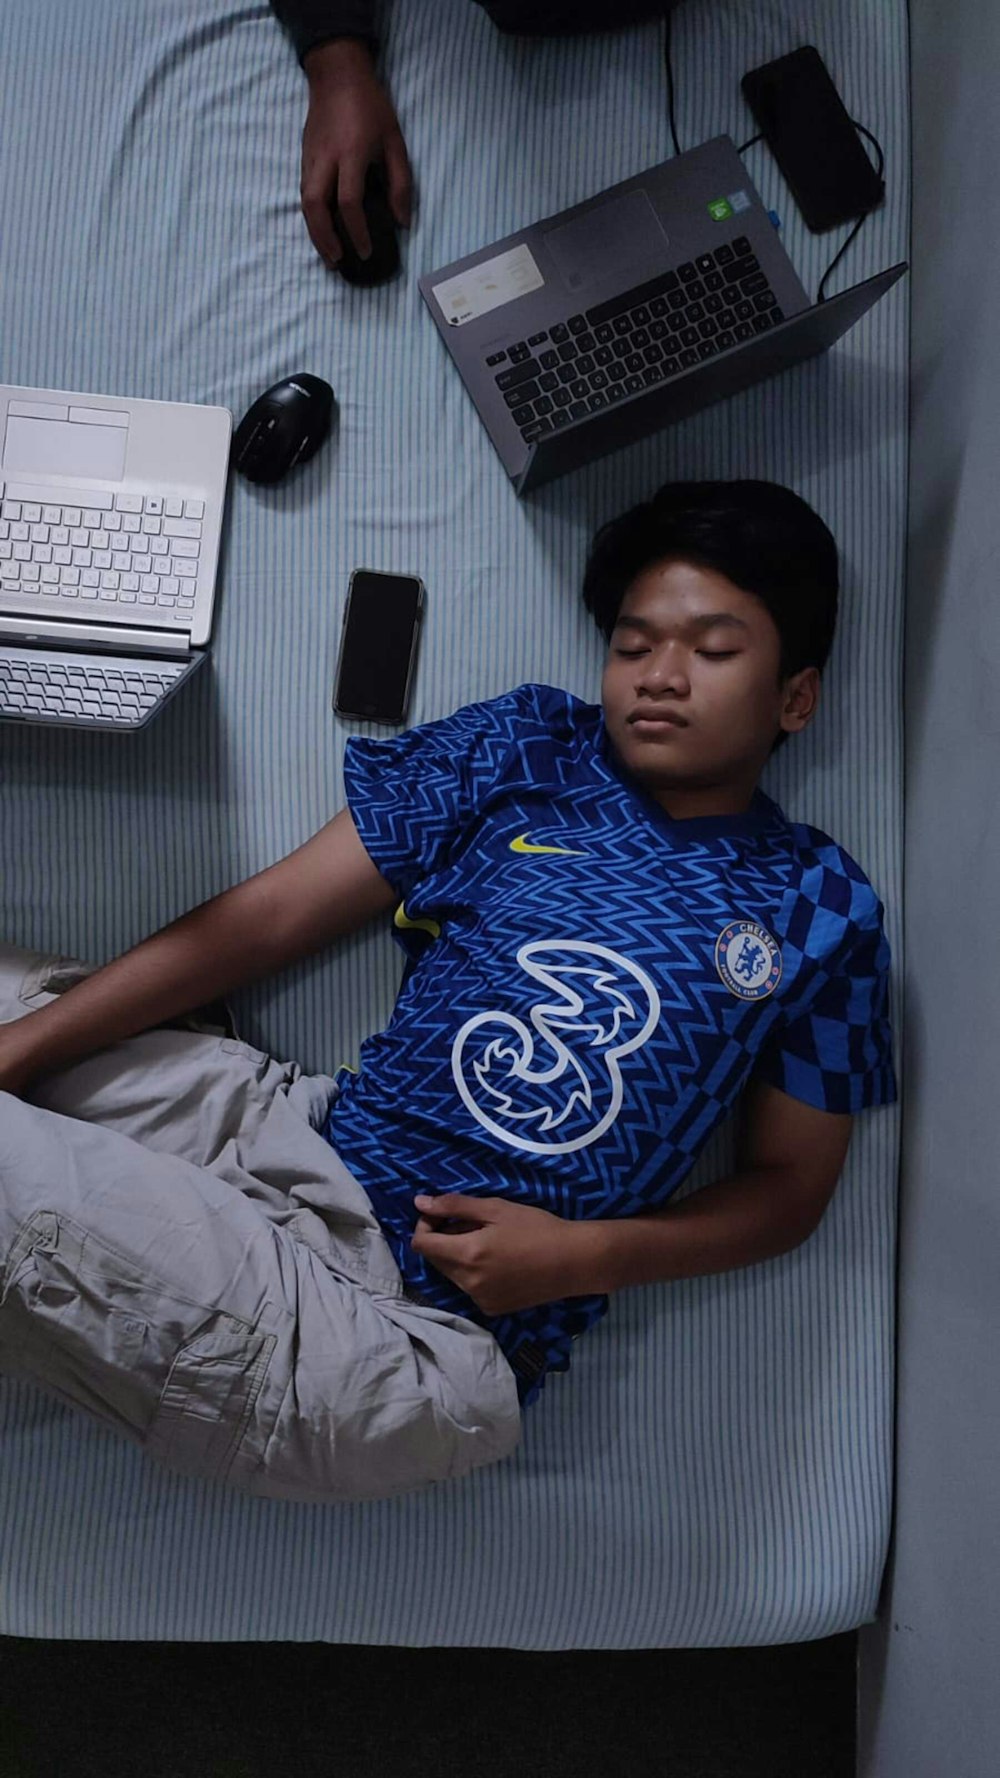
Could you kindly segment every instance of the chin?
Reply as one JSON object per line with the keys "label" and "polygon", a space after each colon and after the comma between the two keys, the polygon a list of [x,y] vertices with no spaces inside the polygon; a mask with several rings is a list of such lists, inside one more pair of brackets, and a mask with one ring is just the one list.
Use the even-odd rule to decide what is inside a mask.
{"label": "chin", "polygon": [[661,789],[689,782],[691,773],[677,762],[671,762],[651,756],[653,749],[634,745],[619,750],[619,758],[631,776],[644,786]]}
{"label": "chin", "polygon": [[675,737],[665,743],[626,741],[618,750],[618,757],[632,777],[646,790],[661,793],[673,790],[709,790],[726,781],[727,773],[721,773],[702,757],[694,758],[688,753],[687,735]]}
{"label": "chin", "polygon": [[660,765],[669,772],[675,769],[677,760],[682,757],[690,758],[692,754],[691,730],[669,725],[664,734],[655,737],[636,734],[631,727],[626,727],[616,742],[619,756],[629,762],[633,769],[655,768]]}

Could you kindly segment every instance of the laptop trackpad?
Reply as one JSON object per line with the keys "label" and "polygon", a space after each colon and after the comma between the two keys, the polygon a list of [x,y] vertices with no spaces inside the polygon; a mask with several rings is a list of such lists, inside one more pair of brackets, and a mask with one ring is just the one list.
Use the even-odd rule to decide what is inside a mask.
{"label": "laptop trackpad", "polygon": [[128,431],[127,424],[89,424],[76,421],[43,419],[8,413],[2,467],[7,474],[54,474],[101,480],[121,480],[124,471]]}
{"label": "laptop trackpad", "polygon": [[568,288],[576,291],[595,281],[607,284],[610,267],[618,270],[623,287],[632,286],[664,269],[664,250],[669,242],[646,191],[636,189],[594,207],[570,222],[556,226],[545,234],[545,243]]}

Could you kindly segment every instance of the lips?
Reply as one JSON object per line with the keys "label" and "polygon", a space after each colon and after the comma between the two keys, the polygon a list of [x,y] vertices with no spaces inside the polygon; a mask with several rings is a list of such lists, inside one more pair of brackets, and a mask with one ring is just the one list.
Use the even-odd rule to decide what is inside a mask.
{"label": "lips", "polygon": [[632,713],[628,719],[629,725],[652,725],[684,728],[688,726],[687,720],[670,711],[659,709],[644,709],[640,708]]}

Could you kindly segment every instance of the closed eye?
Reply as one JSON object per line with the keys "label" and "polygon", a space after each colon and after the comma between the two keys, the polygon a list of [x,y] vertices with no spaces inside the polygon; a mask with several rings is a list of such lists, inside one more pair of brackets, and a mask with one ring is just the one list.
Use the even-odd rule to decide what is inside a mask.
{"label": "closed eye", "polygon": [[620,658],[637,658],[650,651],[645,647],[639,646],[632,648],[626,648],[618,646],[614,651]]}
{"label": "closed eye", "polygon": [[740,651],[713,651],[701,650],[697,652],[705,658],[716,660],[722,660],[731,658]]}

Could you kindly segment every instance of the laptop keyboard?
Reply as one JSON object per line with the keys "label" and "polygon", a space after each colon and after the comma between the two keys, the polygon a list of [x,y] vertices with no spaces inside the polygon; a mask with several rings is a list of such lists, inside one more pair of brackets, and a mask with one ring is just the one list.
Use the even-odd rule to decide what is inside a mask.
{"label": "laptop keyboard", "polygon": [[153,708],[186,670],[189,663],[119,657],[79,655],[69,661],[65,655],[58,660],[44,651],[0,646],[0,719],[39,720],[49,723],[65,723],[76,727],[133,728],[142,726]]}
{"label": "laptop keyboard", "polygon": [[0,481],[0,593],[51,597],[72,602],[75,610],[89,603],[102,607],[155,607],[190,611],[194,609],[204,514],[204,501],[156,494],[100,489],[74,490],[71,504],[51,498],[53,490]]}
{"label": "laptop keyboard", "polygon": [[573,421],[678,375],[780,323],[785,317],[746,236],[740,236],[635,288],[488,356],[485,363],[496,370],[496,383],[524,440],[529,443]]}

